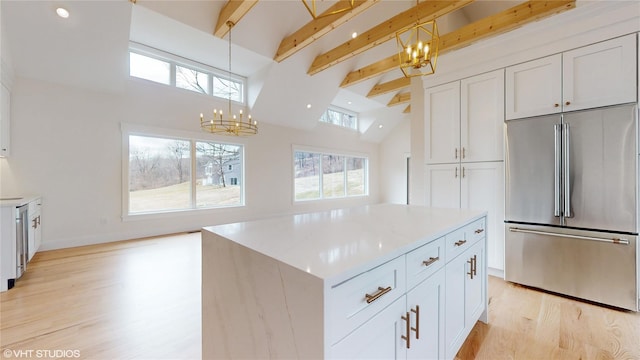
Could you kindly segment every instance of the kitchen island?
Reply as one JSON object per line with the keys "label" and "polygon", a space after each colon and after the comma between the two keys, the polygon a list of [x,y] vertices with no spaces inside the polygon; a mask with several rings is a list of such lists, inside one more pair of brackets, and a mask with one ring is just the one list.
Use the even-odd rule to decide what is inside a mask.
{"label": "kitchen island", "polygon": [[203,228],[202,236],[202,312],[203,358],[453,358],[477,320],[487,321],[485,212],[457,209],[435,209],[417,206],[382,204],[353,208],[272,218]]}

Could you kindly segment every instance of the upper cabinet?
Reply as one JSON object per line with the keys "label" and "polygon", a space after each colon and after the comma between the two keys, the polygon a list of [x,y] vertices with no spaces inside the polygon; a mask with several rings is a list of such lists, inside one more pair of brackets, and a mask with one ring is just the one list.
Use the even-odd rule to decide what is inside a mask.
{"label": "upper cabinet", "polygon": [[427,164],[458,162],[461,156],[460,135],[460,82],[456,81],[447,84],[431,88],[425,89],[425,141],[426,149],[425,159]]}
{"label": "upper cabinet", "polygon": [[2,84],[0,84],[1,95],[0,110],[0,157],[8,156],[10,153],[10,118],[11,110],[10,112],[11,104],[10,91]]}
{"label": "upper cabinet", "polygon": [[585,109],[636,101],[636,34],[626,36],[594,44],[544,58],[506,68],[506,119],[512,119]]}
{"label": "upper cabinet", "polygon": [[503,159],[503,144],[504,98],[504,74],[503,69],[431,88],[425,90],[425,159],[427,164],[463,162],[498,161]]}

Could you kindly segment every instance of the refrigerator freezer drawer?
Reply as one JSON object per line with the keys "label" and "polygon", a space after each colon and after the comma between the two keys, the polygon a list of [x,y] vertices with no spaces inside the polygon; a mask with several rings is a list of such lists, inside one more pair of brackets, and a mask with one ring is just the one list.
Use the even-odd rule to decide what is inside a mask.
{"label": "refrigerator freezer drawer", "polygon": [[505,228],[505,280],[517,283],[638,312],[638,283],[636,261],[637,236],[590,231],[582,231],[539,226],[531,226],[506,223]]}

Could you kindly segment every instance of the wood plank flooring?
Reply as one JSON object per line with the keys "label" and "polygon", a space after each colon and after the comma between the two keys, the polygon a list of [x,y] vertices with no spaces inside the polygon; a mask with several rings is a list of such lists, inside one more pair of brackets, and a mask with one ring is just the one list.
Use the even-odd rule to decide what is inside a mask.
{"label": "wood plank flooring", "polygon": [[[0,359],[35,358],[64,358],[63,350],[75,351],[83,359],[201,359],[201,320],[200,297],[201,269],[200,233],[193,233],[36,253],[27,271],[12,290],[0,294]],[[640,359],[640,314],[616,310],[570,299],[505,282],[497,278],[489,277],[489,324],[478,323],[458,354],[457,359]],[[38,350],[60,350],[56,352],[35,352]]]}

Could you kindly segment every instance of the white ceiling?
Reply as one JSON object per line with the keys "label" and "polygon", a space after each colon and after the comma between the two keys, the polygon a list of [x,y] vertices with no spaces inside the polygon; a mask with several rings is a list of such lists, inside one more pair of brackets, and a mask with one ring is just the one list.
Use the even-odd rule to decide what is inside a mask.
{"label": "white ceiling", "polygon": [[[128,48],[130,40],[224,70],[228,68],[228,38],[220,39],[212,35],[220,11],[227,1],[169,1],[139,0],[134,4],[124,0],[50,1],[24,1],[2,0],[1,5],[3,38],[2,51],[9,51],[15,75],[84,87],[118,91],[128,76]],[[247,77],[249,84],[249,106],[254,117],[262,122],[311,130],[328,105],[338,106],[361,114],[363,139],[379,142],[399,121],[408,121],[408,115],[402,113],[407,104],[390,107],[385,106],[395,93],[369,98],[365,96],[375,84],[401,77],[401,72],[397,70],[343,89],[338,86],[349,72],[387,57],[396,51],[395,38],[313,76],[307,75],[307,70],[315,57],[350,39],[354,31],[360,33],[415,5],[416,1],[396,0],[381,0],[363,13],[335,29],[281,63],[272,60],[282,39],[310,21],[311,17],[300,0],[260,0],[232,30],[232,72]],[[515,5],[521,1],[500,1],[476,0],[476,2],[439,20],[440,33],[446,33],[468,23]],[[59,6],[65,6],[72,14],[67,20],[56,17],[55,8]],[[329,7],[335,1],[323,0],[321,6]]]}

